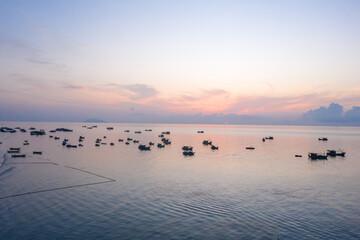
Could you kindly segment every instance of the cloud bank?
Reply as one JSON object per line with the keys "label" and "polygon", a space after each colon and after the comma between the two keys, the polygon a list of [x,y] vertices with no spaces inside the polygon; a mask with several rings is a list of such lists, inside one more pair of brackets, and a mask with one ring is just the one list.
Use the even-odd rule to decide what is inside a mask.
{"label": "cloud bank", "polygon": [[360,124],[360,107],[358,106],[354,106],[349,110],[345,112],[342,105],[336,103],[332,103],[327,107],[323,106],[313,110],[310,110],[303,114],[303,118],[306,122],[323,123],[336,123],[340,124],[355,123]]}

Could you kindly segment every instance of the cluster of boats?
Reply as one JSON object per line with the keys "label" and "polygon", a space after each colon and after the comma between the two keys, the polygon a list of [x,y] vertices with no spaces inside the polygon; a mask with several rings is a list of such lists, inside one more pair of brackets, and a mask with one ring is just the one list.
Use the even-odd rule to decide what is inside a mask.
{"label": "cluster of boats", "polygon": [[[21,153],[21,148],[19,147],[10,147],[7,151],[8,154],[11,154],[11,157],[14,158],[25,158],[26,156],[26,154]],[[35,154],[40,155],[42,154],[42,151],[33,151],[34,156]]]}
{"label": "cluster of boats", "polygon": [[341,150],[338,151],[334,150],[326,150],[328,151],[324,154],[318,153],[308,153],[308,157],[313,160],[325,160],[329,157],[335,157],[339,156],[341,157],[345,157],[346,152],[345,152]]}
{"label": "cluster of boats", "polygon": [[32,130],[30,133],[30,135],[41,136],[46,135],[46,132],[42,129],[38,130]]}
{"label": "cluster of boats", "polygon": [[192,156],[196,153],[194,152],[193,151],[193,147],[191,146],[184,146],[182,147],[183,153],[183,155],[186,156]]}
{"label": "cluster of boats", "polygon": [[273,136],[270,136],[262,138],[262,141],[265,142],[267,140],[273,140],[274,139]]}
{"label": "cluster of boats", "polygon": [[210,145],[212,150],[217,150],[220,148],[217,146],[213,145],[211,140],[203,140],[202,144],[206,146]]}
{"label": "cluster of boats", "polygon": [[[328,157],[335,157],[339,156],[341,157],[345,157],[346,152],[342,150],[337,151],[335,150],[327,150],[327,152],[325,153],[317,153],[309,152],[308,154],[308,158],[312,160],[327,160]],[[328,138],[326,137],[322,137],[317,139],[320,141],[328,141]]]}
{"label": "cluster of boats", "polygon": [[[327,150],[327,153],[320,153],[308,152],[308,158],[312,160],[325,160],[329,157],[345,157],[346,152],[341,150],[338,151],[334,150]],[[170,131],[164,131],[157,136],[160,138],[161,142],[157,144],[157,148],[163,148],[167,145],[170,145],[171,143],[170,139],[165,137],[165,135],[170,135]],[[79,135],[78,144],[69,144],[69,140],[65,138],[62,142],[62,146],[69,148],[75,148],[83,146],[82,142],[84,141],[85,137]],[[20,154],[21,148],[11,148],[7,151],[13,158],[20,157],[26,157],[26,154]],[[192,146],[182,146],[183,156],[191,156],[195,155],[195,153]],[[21,132],[26,132],[26,130],[22,128],[18,127],[15,128],[1,127],[0,132],[7,132],[12,133],[17,132],[18,129]],[[38,130],[32,127],[29,130],[31,135],[39,136],[46,135],[46,131],[42,129]],[[152,141],[147,144],[149,145],[141,144],[137,148],[142,151],[147,151],[151,150],[151,146],[155,145]],[[203,140],[202,144],[206,146],[211,146],[211,150],[218,150],[220,147],[213,145],[212,140]],[[98,147],[101,145],[106,145],[107,143],[102,141],[102,139],[106,139],[106,135],[102,138],[97,138],[95,142],[95,146]],[[50,132],[73,132],[73,130],[65,128],[57,128],[54,130],[50,130]],[[127,146],[131,142],[135,143],[139,143],[139,140],[134,140],[128,137],[125,143]],[[263,142],[275,139],[271,136],[261,138]],[[317,139],[320,141],[328,141],[328,137],[322,137]],[[249,146],[244,149],[249,150],[254,150],[256,147]],[[56,140],[60,139],[59,137],[50,135],[49,137]],[[29,145],[29,141],[25,140],[23,143],[24,146]],[[42,154],[42,151],[33,151],[33,154]],[[145,129],[146,133],[152,131],[152,129]],[[113,127],[107,127],[106,130],[113,130]],[[118,142],[124,142],[124,139],[118,139]],[[110,142],[109,146],[114,146],[114,142]],[[139,134],[142,132],[140,131],[134,131],[134,133]],[[204,131],[200,130],[196,133],[204,133]],[[302,157],[302,155],[295,155],[295,157]],[[92,126],[89,128],[95,128],[98,126]],[[126,133],[130,132],[130,130],[125,130]],[[90,127],[82,126],[88,128]]]}
{"label": "cluster of boats", "polygon": [[0,132],[7,133],[16,133],[18,129],[20,132],[28,132],[24,129],[19,127],[14,128],[4,127],[0,127]]}

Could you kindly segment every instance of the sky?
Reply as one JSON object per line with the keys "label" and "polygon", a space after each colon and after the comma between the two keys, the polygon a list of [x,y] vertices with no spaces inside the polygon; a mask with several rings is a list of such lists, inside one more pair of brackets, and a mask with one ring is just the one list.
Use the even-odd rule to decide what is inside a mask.
{"label": "sky", "polygon": [[[360,123],[360,115],[357,119],[360,103],[360,1],[341,0],[267,1],[213,1],[209,0],[173,1],[129,1],[66,1],[0,0],[0,121],[82,121],[88,118],[95,118],[118,122],[146,121],[159,122],[200,122],[209,116],[217,116],[219,123],[228,121],[228,115],[240,119],[246,118],[246,123],[264,123],[314,121],[322,123],[345,121]],[[341,118],[326,118],[329,112],[316,109],[326,109],[330,111],[337,105],[341,106]],[[325,120],[316,116],[321,113],[325,114]]]}

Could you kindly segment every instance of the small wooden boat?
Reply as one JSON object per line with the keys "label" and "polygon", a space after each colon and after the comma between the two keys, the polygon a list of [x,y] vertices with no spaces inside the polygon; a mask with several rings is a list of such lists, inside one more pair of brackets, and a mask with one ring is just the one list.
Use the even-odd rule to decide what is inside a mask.
{"label": "small wooden boat", "polygon": [[197,131],[197,133],[204,133],[204,131],[200,130],[202,131]]}
{"label": "small wooden boat", "polygon": [[11,157],[14,158],[21,158],[19,157],[24,158],[26,157],[26,154],[12,154]]}
{"label": "small wooden boat", "polygon": [[327,160],[327,155],[323,154],[313,153],[308,153],[308,157],[313,160]]}
{"label": "small wooden boat", "polygon": [[247,150],[254,150],[256,148],[254,147],[246,147]]}
{"label": "small wooden boat", "polygon": [[35,154],[38,155],[42,155],[42,151],[33,151],[34,156]]}
{"label": "small wooden boat", "polygon": [[182,149],[184,151],[192,151],[193,147],[189,146],[183,146]]}
{"label": "small wooden boat", "polygon": [[327,150],[327,156],[335,157],[338,156],[344,157],[346,152],[342,151],[341,150],[337,152],[336,150]]}
{"label": "small wooden boat", "polygon": [[196,152],[190,151],[184,151],[183,154],[185,156],[193,156],[195,153]]}
{"label": "small wooden boat", "polygon": [[73,145],[69,144],[65,146],[68,148],[77,148],[77,145]]}
{"label": "small wooden boat", "polygon": [[114,146],[114,142],[113,144],[111,141],[110,146]]}
{"label": "small wooden boat", "polygon": [[338,156],[345,157],[345,153],[347,152],[336,152],[336,156]]}
{"label": "small wooden boat", "polygon": [[171,143],[171,141],[169,139],[163,138],[160,140],[166,145],[170,145]]}
{"label": "small wooden boat", "polygon": [[12,147],[8,150],[19,150],[20,152],[21,148],[16,148]]}
{"label": "small wooden boat", "polygon": [[164,144],[158,143],[157,146],[159,148],[164,148],[166,146]]}
{"label": "small wooden boat", "polygon": [[324,137],[322,138],[318,138],[319,141],[328,141],[328,138]]}
{"label": "small wooden boat", "polygon": [[300,158],[303,156],[301,155],[295,155],[295,157]]}
{"label": "small wooden boat", "polygon": [[212,145],[211,148],[213,150],[218,150],[219,147]]}
{"label": "small wooden boat", "polygon": [[212,141],[208,140],[204,140],[203,143],[203,145],[211,145],[212,143]]}
{"label": "small wooden boat", "polygon": [[65,128],[56,128],[55,132],[56,131],[65,132],[73,132],[73,130]]}
{"label": "small wooden boat", "polygon": [[7,153],[20,153],[20,150],[8,150]]}
{"label": "small wooden boat", "polygon": [[138,149],[142,151],[146,151],[151,150],[150,147],[151,146],[140,145],[139,144]]}

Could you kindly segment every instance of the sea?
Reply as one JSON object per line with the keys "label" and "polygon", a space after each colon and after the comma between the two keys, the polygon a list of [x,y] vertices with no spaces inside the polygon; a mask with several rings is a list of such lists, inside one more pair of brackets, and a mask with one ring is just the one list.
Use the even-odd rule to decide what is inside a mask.
{"label": "sea", "polygon": [[[27,132],[0,133],[0,239],[306,239],[360,239],[360,127],[288,126],[140,124],[92,123],[0,122],[0,127],[21,128]],[[312,160],[307,157],[309,152],[326,154],[327,150],[345,151],[345,156],[329,157],[325,160]],[[6,151],[12,148],[21,148],[20,153],[25,154],[25,158],[16,158]],[[160,134],[167,131],[171,133],[163,135],[172,143],[162,148],[157,147],[157,143],[162,143]],[[38,136],[30,135],[29,128],[44,129],[47,135]],[[193,146],[194,156],[184,156],[182,146]],[[154,143],[148,151],[141,151],[138,147],[141,143],[149,147],[149,141]],[[57,128],[66,128],[73,132],[49,132]],[[203,145],[204,140],[212,141],[217,150],[212,150],[210,145]],[[61,145],[64,139],[68,139],[67,144],[76,145],[76,149]],[[33,154],[33,151],[42,151],[41,155]],[[318,141],[325,136],[329,141]],[[272,135],[273,139],[261,140]],[[99,138],[99,146],[94,145]],[[79,142],[79,136],[85,137]]]}

